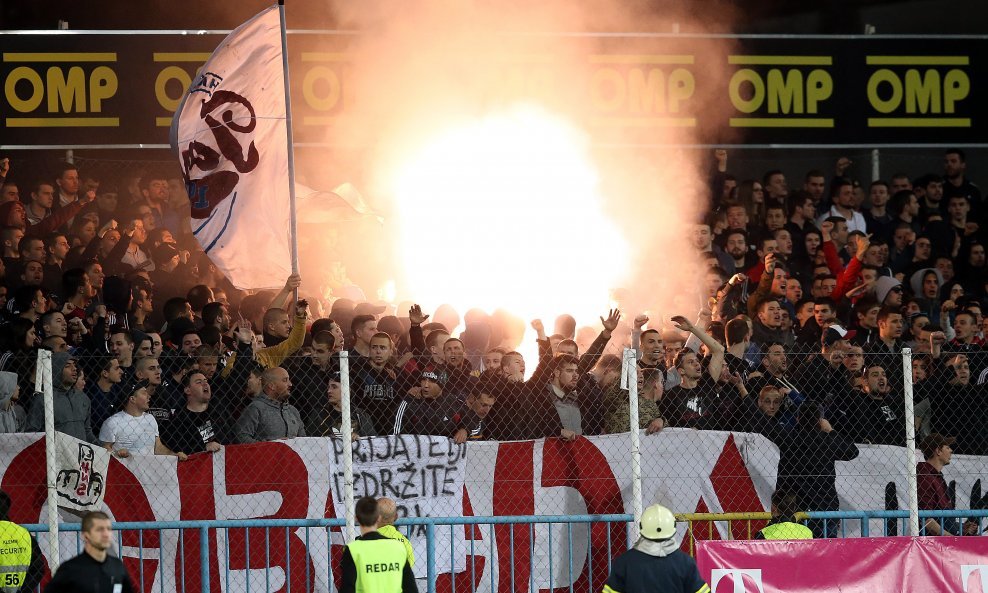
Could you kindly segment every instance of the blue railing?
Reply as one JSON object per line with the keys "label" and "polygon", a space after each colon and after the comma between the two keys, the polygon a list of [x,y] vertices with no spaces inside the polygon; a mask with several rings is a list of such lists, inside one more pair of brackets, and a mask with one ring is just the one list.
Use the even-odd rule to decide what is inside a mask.
{"label": "blue railing", "polygon": [[[153,522],[122,522],[113,524],[117,532],[137,532],[140,572],[137,576],[141,584],[145,583],[144,562],[144,534],[148,531],[157,532],[160,547],[164,531],[177,530],[179,534],[175,551],[177,557],[184,557],[185,531],[197,531],[199,547],[199,581],[197,591],[210,592],[210,531],[224,529],[229,543],[229,530],[244,529],[247,558],[245,574],[247,592],[252,591],[250,575],[250,529],[264,529],[265,566],[269,566],[272,530],[285,530],[285,576],[286,590],[291,592],[289,529],[304,529],[304,545],[309,550],[309,529],[326,530],[328,543],[331,530],[345,528],[343,519],[250,519],[246,520],[200,520]],[[535,554],[533,532],[536,525],[565,525],[569,589],[574,590],[573,526],[600,524],[623,525],[626,543],[630,546],[636,537],[631,514],[607,515],[462,517],[448,518],[422,518],[399,520],[398,525],[409,531],[418,525],[425,527],[428,592],[435,593],[438,576],[437,569],[436,529],[448,526],[451,531],[459,526],[487,526],[489,550],[485,558],[491,559],[495,543],[494,526],[509,525],[509,559],[515,556],[515,525],[528,525],[530,560]],[[841,535],[847,535],[846,522],[859,523],[861,537],[871,536],[870,520],[883,520],[884,534],[888,534],[892,521],[902,521],[902,533],[908,519],[908,511],[883,511],[807,512],[808,519],[839,520]],[[946,518],[970,518],[978,521],[979,533],[988,522],[988,510],[960,510],[956,511],[920,511],[921,526],[926,518],[936,518],[942,526]],[[578,560],[588,564],[591,591],[598,590],[604,583],[594,581],[594,553],[588,529],[586,557]],[[611,559],[624,550],[613,550],[608,533],[606,550],[597,549],[598,557],[606,558],[608,570]],[[160,590],[164,590],[165,583],[163,546],[158,548]],[[223,552],[226,560],[225,590],[230,592],[230,553],[228,544]],[[175,576],[176,590],[186,592],[186,580],[183,563],[178,563],[184,569]],[[331,562],[327,562],[326,586],[330,592],[335,590]],[[59,525],[60,532],[80,533],[80,523]],[[307,555],[306,560],[305,591],[313,590],[315,575],[310,578]],[[469,565],[471,590],[478,584],[475,560]],[[46,524],[24,525],[30,532],[43,533],[49,531]],[[270,571],[265,570],[263,591],[271,591]],[[491,591],[495,590],[495,567],[489,566]],[[535,570],[529,570],[529,590],[535,590]],[[553,562],[549,560],[549,587],[554,588]],[[475,539],[470,537],[468,555],[475,558]],[[546,544],[549,550],[553,549],[553,535],[550,529]],[[511,563],[509,576],[515,582],[515,565]],[[457,550],[452,546],[450,551],[451,567]],[[76,549],[81,552],[81,538],[76,535]],[[452,589],[456,592],[456,579],[452,578]]]}

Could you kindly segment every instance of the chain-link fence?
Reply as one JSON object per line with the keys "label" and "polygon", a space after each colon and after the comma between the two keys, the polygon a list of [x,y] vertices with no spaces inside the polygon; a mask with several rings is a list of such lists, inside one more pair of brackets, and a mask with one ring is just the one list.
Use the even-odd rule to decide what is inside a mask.
{"label": "chain-link fence", "polygon": [[[518,586],[602,583],[610,559],[635,540],[624,520],[592,522],[579,517],[620,517],[659,502],[681,515],[771,513],[776,521],[794,512],[985,509],[980,480],[986,475],[984,384],[975,379],[985,363],[982,350],[947,341],[936,331],[907,354],[885,328],[902,321],[884,312],[874,341],[826,322],[814,350],[763,337],[764,315],[751,331],[745,318],[734,318],[724,326],[674,317],[659,330],[637,323],[631,335],[621,335],[613,314],[588,347],[560,334],[547,336],[537,322],[537,359],[464,333],[457,339],[415,307],[395,336],[371,312],[353,318],[347,342],[336,322],[269,324],[259,337],[245,323],[216,333],[176,320],[164,337],[112,326],[93,339],[65,336],[74,346],[50,356],[54,456],[46,460],[44,390],[36,385],[35,355],[27,350],[7,358],[5,369],[15,369],[25,434],[4,436],[2,486],[16,501],[11,518],[28,524],[43,520],[53,499],[67,523],[87,509],[106,509],[116,521],[147,522],[144,531],[122,531],[119,550],[149,591],[182,584],[198,588],[206,577],[228,590],[278,590],[289,581],[302,590],[331,590],[341,547],[353,534],[342,526],[240,524],[222,529],[163,530],[175,521],[344,519],[361,496],[389,497],[418,558],[434,558],[433,575],[456,574],[448,586],[480,589],[509,578]],[[748,539],[768,522],[756,520],[680,530],[687,551],[700,539]],[[925,533],[976,533],[982,526],[975,522],[946,519],[921,522]],[[859,531],[853,522],[810,520],[817,537],[853,536]],[[472,517],[531,518],[529,523],[438,526],[433,522]],[[62,559],[74,554],[80,542],[73,534],[62,534]],[[610,343],[635,345],[622,357],[609,352]],[[792,495],[786,509],[772,503],[779,490]],[[283,571],[273,584],[259,570],[277,566]],[[143,554],[156,547],[159,564],[146,565]],[[909,526],[893,522],[891,533],[909,533]],[[873,520],[872,532],[882,533],[882,520]],[[420,563],[416,576],[429,577]]]}
{"label": "chain-link fence", "polygon": [[[67,235],[76,245],[66,260],[85,269],[69,286],[93,292],[80,300],[45,266],[40,295],[20,265],[8,267],[8,311],[0,369],[0,404],[2,488],[12,495],[14,521],[56,523],[49,510],[74,523],[86,509],[105,508],[117,522],[147,522],[119,534],[119,550],[147,590],[196,589],[206,583],[228,590],[332,589],[355,500],[362,496],[389,497],[417,556],[435,561],[415,569],[420,579],[445,575],[447,588],[481,589],[509,582],[518,590],[574,585],[578,590],[599,588],[610,558],[635,540],[628,520],[656,502],[686,518],[679,531],[686,551],[699,539],[747,538],[790,513],[905,511],[988,508],[981,481],[988,476],[988,370],[975,241],[947,262],[924,260],[916,246],[887,241],[885,254],[850,249],[785,252],[780,234],[776,259],[787,262],[777,286],[755,287],[770,244],[749,240],[733,258],[736,277],[713,270],[712,307],[694,323],[685,317],[620,322],[606,315],[601,326],[548,328],[499,315],[437,321],[415,309],[384,312],[361,293],[345,297],[346,267],[374,271],[356,252],[314,250],[316,275],[332,270],[313,291],[303,255],[303,277],[316,322],[292,319],[291,291],[236,295],[200,256],[182,262],[182,278],[117,266],[111,244],[86,260],[85,243],[111,216],[127,227],[142,213],[138,171],[167,163],[79,158],[83,170],[117,192],[117,208],[105,196]],[[794,151],[783,157],[736,151],[728,170],[785,169],[794,188],[806,168],[821,167],[840,155]],[[960,516],[916,523],[873,519],[870,533],[976,533],[984,526]],[[45,408],[36,377],[38,344],[52,351],[52,441],[44,447]],[[886,151],[913,177],[937,167],[941,154]],[[178,177],[169,189],[179,250],[192,249]],[[814,519],[810,524],[817,536],[854,536],[862,531],[856,523]],[[870,152],[850,153],[853,176],[868,179]],[[60,535],[62,560],[77,552],[81,541],[72,533]],[[171,255],[172,245],[159,231],[144,250]],[[277,565],[282,572],[271,582],[260,571]],[[850,269],[864,255],[869,260],[859,273]],[[790,502],[772,507],[781,490]],[[882,174],[900,169],[883,160]]]}

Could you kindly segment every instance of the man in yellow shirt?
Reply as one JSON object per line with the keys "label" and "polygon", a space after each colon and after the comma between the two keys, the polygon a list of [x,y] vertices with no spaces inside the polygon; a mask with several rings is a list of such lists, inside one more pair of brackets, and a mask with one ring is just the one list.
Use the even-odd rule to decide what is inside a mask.
{"label": "man in yellow shirt", "polygon": [[410,541],[393,525],[397,519],[397,507],[394,500],[386,497],[382,497],[377,500],[380,515],[378,533],[387,537],[401,542],[404,546],[407,552],[409,566],[414,567],[415,558],[413,549]]}

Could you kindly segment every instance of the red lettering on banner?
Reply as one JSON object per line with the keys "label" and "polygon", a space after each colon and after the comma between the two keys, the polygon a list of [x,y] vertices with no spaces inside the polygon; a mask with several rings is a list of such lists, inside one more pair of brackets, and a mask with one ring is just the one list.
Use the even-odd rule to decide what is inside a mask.
{"label": "red lettering on banner", "polygon": [[[542,487],[569,487],[575,489],[584,499],[588,514],[621,514],[625,510],[620,488],[606,458],[590,439],[579,438],[569,444],[559,439],[546,439],[543,449]],[[608,575],[608,544],[613,558],[628,548],[625,524],[616,523],[598,523],[591,524],[589,553],[593,555],[593,575],[589,563],[585,563],[581,573],[573,584],[573,591],[591,593],[601,589]],[[558,593],[571,590],[568,585],[554,589]]]}
{"label": "red lettering on banner", "polygon": [[38,523],[47,495],[46,484],[46,465],[44,440],[40,439],[25,448],[14,457],[4,473],[0,486],[14,501],[9,513],[10,520],[17,523]]}
{"label": "red lettering on banner", "polygon": [[[436,586],[437,593],[451,593],[455,591],[476,591],[483,579],[486,557],[482,555],[476,554],[477,549],[475,544],[473,554],[466,555],[465,570],[456,574],[454,588],[449,572],[438,575]],[[481,530],[479,525],[464,525],[466,546],[470,546],[469,542],[484,541]],[[463,517],[475,517],[466,486],[463,486]]]}
{"label": "red lettering on banner", "polygon": [[[10,464],[5,470],[0,488],[10,496],[13,503],[9,511],[9,518],[12,522],[24,524],[46,522],[47,518],[41,518],[41,513],[47,497],[46,482],[46,462],[44,440],[40,439],[25,448],[13,458]],[[46,558],[44,558],[44,575],[41,586],[45,586],[52,576]]]}
{"label": "red lettering on banner", "polygon": [[[699,531],[697,528],[697,523],[693,523],[692,528],[683,539],[681,544],[680,549],[685,552],[692,555],[693,551],[693,542],[702,540],[706,541],[713,540],[720,540],[720,534],[713,522],[701,522]],[[709,508],[702,495],[698,501],[695,513],[710,513]]]}
{"label": "red lettering on banner", "polygon": [[[734,434],[729,434],[710,475],[710,480],[719,502],[720,512],[729,513],[754,512],[763,512],[764,508],[758,495],[749,471],[740,455],[734,439]],[[749,539],[767,524],[765,520],[759,521],[731,521],[731,538],[736,539]],[[721,536],[714,522],[701,521],[693,523],[692,539],[696,541],[707,541],[720,540]],[[710,513],[710,508],[701,495],[694,513]],[[681,545],[682,551],[691,552],[691,545],[689,534]]]}
{"label": "red lettering on banner", "polygon": [[[281,442],[268,442],[226,449],[226,495],[244,495],[268,492],[281,493],[282,504],[273,514],[257,518],[290,519],[307,517],[308,507],[308,473],[304,462],[292,448]],[[289,535],[286,539],[284,529],[272,530],[266,541],[266,530],[262,528],[228,530],[229,570],[268,569],[279,566],[291,580],[291,589],[297,591],[311,590],[315,577],[313,566],[304,543],[289,529]],[[285,591],[285,587],[276,591]]]}
{"label": "red lettering on banner", "polygon": [[[332,533],[339,534],[341,539],[343,539],[343,532],[341,528],[333,526],[330,530],[330,540],[329,559],[333,581],[334,589],[338,589],[341,584],[342,574],[342,569],[341,564],[344,545],[332,543]],[[328,491],[324,514],[324,518],[337,518],[332,488]]]}
{"label": "red lettering on banner", "polygon": [[[308,505],[308,475],[304,463],[295,451],[283,443],[271,442],[225,448],[225,495],[243,495],[274,491],[281,494],[282,504],[273,514],[257,518],[298,518],[306,516]],[[315,579],[306,547],[294,534],[290,534],[287,549],[283,530],[274,530],[266,542],[264,528],[249,529],[250,550],[247,546],[248,535],[245,529],[227,529],[228,571],[280,567],[291,580],[291,589],[304,590]],[[212,455],[200,454],[186,462],[178,464],[178,473],[182,520],[216,519]],[[184,575],[187,590],[199,590],[201,586],[199,559],[199,532],[187,529],[184,536],[184,559],[176,558],[176,574],[179,579]],[[211,529],[209,534],[210,556],[210,589],[220,591],[220,582],[216,531]]]}
{"label": "red lettering on banner", "polygon": [[[495,463],[492,511],[493,516],[522,515],[534,515],[534,441],[520,442],[500,443]],[[531,570],[529,551],[533,539],[528,525],[495,525],[498,566],[498,593],[521,593],[527,591]],[[511,578],[514,565],[514,583]]]}
{"label": "red lettering on banner", "polygon": [[[36,523],[47,519],[40,516],[47,498],[45,469],[46,465],[44,439],[39,439],[22,450],[5,470],[0,488],[9,494],[15,502],[9,513],[10,520],[19,523]],[[111,457],[109,475],[104,502],[110,510],[115,521],[154,521],[155,517],[144,489],[134,474],[121,461]],[[143,559],[126,555],[121,558],[127,569],[136,580],[143,575],[142,590],[151,591],[160,560],[144,555]],[[134,531],[119,532],[120,545],[160,550],[160,539],[157,531],[150,530],[141,535]],[[43,586],[51,579],[51,572],[44,558],[45,572],[42,582]]]}
{"label": "red lettering on banner", "polygon": [[[710,478],[713,488],[717,495],[723,513],[763,512],[764,508],[756,490],[751,476],[737,448],[733,434],[729,434],[719,457],[711,473]],[[733,539],[749,539],[766,525],[767,521],[736,521],[731,523]]]}
{"label": "red lettering on banner", "polygon": [[[216,518],[215,507],[213,473],[213,453],[199,453],[191,456],[187,461],[177,464],[177,477],[181,507],[180,520],[212,520]],[[200,563],[200,535],[198,530],[187,529],[183,531],[180,553],[176,554],[175,569],[176,582],[184,582],[187,591],[202,591]],[[220,591],[220,584],[217,548],[216,530],[209,530],[208,537],[210,571],[210,590]]]}
{"label": "red lettering on banner", "polygon": [[[111,457],[108,472],[109,481],[103,501],[111,510],[115,521],[126,522],[150,522],[156,519],[146,492],[137,477],[118,459]],[[122,555],[123,563],[134,580],[140,581],[143,591],[151,591],[161,558],[161,545],[159,532],[155,530],[140,532],[133,530],[119,531],[120,545],[135,548],[143,548],[144,552],[137,557],[130,555]],[[156,550],[160,558],[150,558],[147,550]]]}
{"label": "red lettering on banner", "polygon": [[91,470],[91,462],[87,461],[82,461],[79,466],[79,479],[77,488],[75,492],[76,496],[81,498],[85,498],[88,492]]}

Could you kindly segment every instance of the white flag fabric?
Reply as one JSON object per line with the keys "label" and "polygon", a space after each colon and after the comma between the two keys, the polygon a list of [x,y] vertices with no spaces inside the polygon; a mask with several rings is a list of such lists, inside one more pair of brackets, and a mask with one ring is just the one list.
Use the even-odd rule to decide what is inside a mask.
{"label": "white flag fabric", "polygon": [[190,87],[172,122],[171,143],[179,158],[191,203],[192,229],[199,243],[217,267],[239,289],[281,288],[291,271],[289,177],[284,78],[278,6],[272,6],[239,27],[224,39],[204,65]]}
{"label": "white flag fabric", "polygon": [[296,182],[296,208],[299,215],[298,219],[300,223],[307,223],[314,224],[347,222],[359,219],[363,217],[373,217],[382,223],[384,219],[366,204],[361,193],[350,182],[346,182],[331,191],[323,191],[314,189]]}
{"label": "white flag fabric", "polygon": [[110,453],[103,447],[86,442],[62,433],[55,433],[57,474],[56,483],[58,506],[81,511],[100,510],[104,496],[110,461]]}

